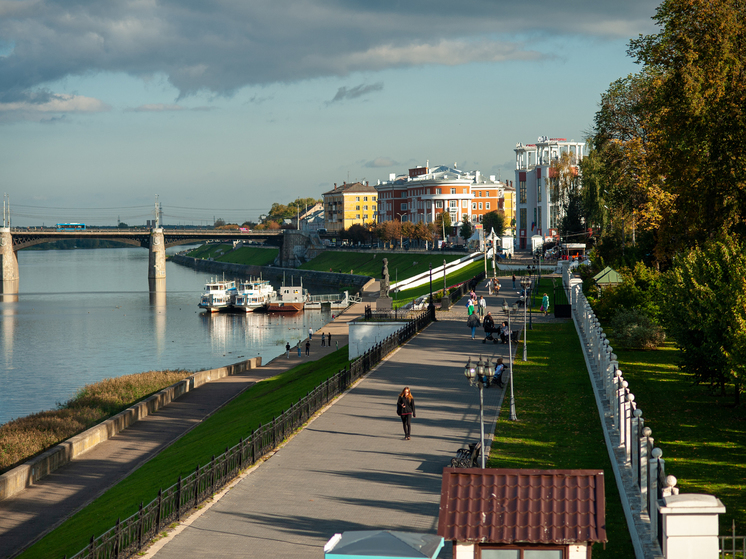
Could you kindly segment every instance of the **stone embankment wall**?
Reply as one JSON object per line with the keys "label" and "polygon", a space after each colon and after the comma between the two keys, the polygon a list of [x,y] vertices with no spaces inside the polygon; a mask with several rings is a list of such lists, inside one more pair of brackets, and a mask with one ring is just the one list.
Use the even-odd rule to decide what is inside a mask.
{"label": "stone embankment wall", "polygon": [[37,481],[99,444],[114,436],[139,420],[156,411],[188,392],[213,380],[241,373],[261,366],[261,356],[216,369],[197,372],[189,377],[166,388],[97,425],[71,438],[0,476],[0,500],[6,499],[32,485]]}
{"label": "stone embankment wall", "polygon": [[272,281],[282,281],[284,275],[287,284],[299,285],[302,279],[304,287],[311,288],[323,288],[339,290],[344,287],[354,286],[355,290],[361,290],[372,278],[368,276],[340,273],[326,272],[267,266],[242,265],[194,258],[182,255],[174,255],[170,261],[209,273],[225,273],[228,279],[239,278],[260,277]]}

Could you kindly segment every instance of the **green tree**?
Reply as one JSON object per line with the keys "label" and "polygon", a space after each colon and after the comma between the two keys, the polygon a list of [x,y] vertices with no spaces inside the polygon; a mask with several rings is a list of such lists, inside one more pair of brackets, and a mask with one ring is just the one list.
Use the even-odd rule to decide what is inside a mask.
{"label": "green tree", "polygon": [[460,227],[460,235],[465,241],[469,239],[473,234],[473,228],[471,224],[467,215],[464,215],[463,218],[462,223]]}
{"label": "green tree", "polygon": [[450,213],[445,211],[444,211],[436,215],[435,222],[435,230],[438,235],[443,236],[444,232],[446,236],[450,235],[452,231],[451,230],[452,225],[451,222]]}
{"label": "green tree", "polygon": [[506,227],[506,218],[504,212],[495,210],[487,213],[483,215],[482,224],[486,235],[487,233],[488,235],[493,228],[497,236],[502,236]]}
{"label": "green tree", "polygon": [[677,257],[664,279],[664,319],[668,332],[672,335],[681,351],[680,370],[692,375],[697,382],[720,387],[721,393],[725,393],[727,385],[733,385],[736,405],[740,405],[740,397],[746,372],[746,257],[744,244],[732,235],[725,234]]}

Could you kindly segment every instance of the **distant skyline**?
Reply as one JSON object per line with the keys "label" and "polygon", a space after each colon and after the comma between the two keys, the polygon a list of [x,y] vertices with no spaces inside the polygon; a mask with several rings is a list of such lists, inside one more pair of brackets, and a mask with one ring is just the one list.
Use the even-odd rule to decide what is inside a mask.
{"label": "distant skyline", "polygon": [[0,191],[9,194],[14,226],[74,221],[106,225],[146,222],[158,194],[166,224],[200,224],[219,218],[234,222],[255,220],[275,202],[286,203],[300,197],[316,197],[342,181],[382,181],[413,166],[447,164],[513,181],[515,143],[531,143],[543,135],[583,141],[590,132],[600,96],[613,81],[639,69],[626,54],[628,39],[657,31],[651,19],[659,2],[637,0],[621,3],[582,1],[570,4],[541,0],[529,3],[472,0],[456,3],[438,0],[397,2],[315,0],[282,2],[252,1],[69,2],[60,0],[18,0],[0,4]]}

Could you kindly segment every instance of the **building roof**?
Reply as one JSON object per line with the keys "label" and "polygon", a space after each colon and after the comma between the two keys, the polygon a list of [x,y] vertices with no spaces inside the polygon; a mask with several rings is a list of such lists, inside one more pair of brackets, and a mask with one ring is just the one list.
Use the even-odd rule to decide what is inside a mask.
{"label": "building roof", "polygon": [[338,194],[362,192],[367,193],[377,193],[376,188],[367,184],[367,183],[356,182],[354,183],[344,183],[340,185],[329,191],[323,193],[323,195],[331,195]]}
{"label": "building roof", "polygon": [[598,284],[607,285],[616,285],[623,282],[621,275],[617,272],[611,268],[607,266],[606,268],[593,277],[594,281]]}
{"label": "building roof", "polygon": [[443,472],[440,511],[437,534],[447,539],[465,542],[566,544],[586,542],[607,542],[605,527],[604,475],[602,470],[557,470],[445,468]]}

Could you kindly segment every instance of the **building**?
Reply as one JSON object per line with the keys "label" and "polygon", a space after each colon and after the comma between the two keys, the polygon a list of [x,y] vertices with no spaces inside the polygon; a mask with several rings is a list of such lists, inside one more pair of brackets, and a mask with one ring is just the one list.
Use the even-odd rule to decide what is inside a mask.
{"label": "building", "polygon": [[358,182],[348,184],[346,182],[339,186],[335,184],[333,189],[323,194],[323,199],[325,226],[328,232],[336,232],[344,230],[356,224],[364,226],[372,222],[378,222],[378,193],[375,187]]}
{"label": "building", "polygon": [[478,171],[464,171],[455,167],[439,166],[431,168],[427,165],[409,169],[408,174],[397,176],[393,173],[386,182],[379,182],[376,186],[379,196],[379,210],[378,221],[405,221],[431,223],[443,212],[448,212],[453,225],[463,220],[463,216],[467,216],[471,223],[480,223],[486,213],[497,210],[504,211],[509,225],[513,212],[515,189],[495,179],[494,175],[486,177]]}
{"label": "building", "polygon": [[453,542],[453,559],[507,558],[520,559],[590,559],[592,544],[606,542],[605,501],[604,475],[602,470],[541,470],[519,469],[444,468],[437,534],[445,539]]}
{"label": "building", "polygon": [[562,200],[552,198],[551,179],[555,179],[556,169],[551,165],[567,154],[574,173],[579,174],[579,163],[584,157],[585,142],[568,141],[564,138],[549,138],[545,136],[539,138],[536,144],[517,144],[515,149],[516,157],[515,179],[517,187],[516,224],[520,248],[524,249],[530,246],[529,238],[536,235],[544,237],[556,237],[558,233],[559,223],[562,218]]}

